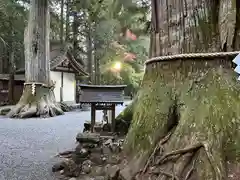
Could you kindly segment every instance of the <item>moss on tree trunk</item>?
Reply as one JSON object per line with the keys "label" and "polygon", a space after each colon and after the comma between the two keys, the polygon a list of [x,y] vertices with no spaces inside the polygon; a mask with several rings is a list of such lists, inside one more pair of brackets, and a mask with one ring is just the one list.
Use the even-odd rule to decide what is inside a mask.
{"label": "moss on tree trunk", "polygon": [[[174,180],[224,180],[228,178],[229,164],[239,162],[240,142],[238,141],[240,134],[239,128],[240,124],[240,95],[239,84],[232,68],[231,59],[226,57],[217,59],[199,59],[177,60],[152,62],[147,64],[141,90],[139,92],[138,103],[135,103],[132,123],[125,142],[124,151],[130,158],[129,163],[119,174],[127,180],[131,177],[140,175],[140,179]],[[226,0],[212,1],[182,0],[178,1],[152,0],[152,27],[150,57],[193,52],[214,52],[238,49],[239,39],[239,2]],[[149,168],[151,165],[155,169]]]}
{"label": "moss on tree trunk", "polygon": [[134,106],[136,103],[136,99],[135,99],[115,118],[116,122],[116,131],[119,132],[126,134],[128,132],[133,116]]}
{"label": "moss on tree trunk", "polygon": [[[157,62],[148,64],[146,70],[142,88],[139,93],[138,101],[135,105],[133,116],[133,121],[125,142],[125,152],[132,155],[132,161],[128,164],[131,169],[136,168],[136,157],[138,157],[138,170],[142,168],[145,173],[150,165],[160,169],[150,178],[159,179],[209,180],[222,180],[227,178],[228,162],[237,162],[239,157],[240,147],[240,143],[238,140],[240,136],[240,122],[239,118],[240,114],[240,87],[233,72],[230,61],[219,59],[213,60],[180,60]],[[146,157],[150,157],[151,153],[155,154],[147,161]],[[127,167],[121,172],[126,174]]]}
{"label": "moss on tree trunk", "polygon": [[132,102],[128,105],[127,106],[116,118],[116,121],[123,120],[129,122],[132,120],[133,114],[133,107],[135,103],[135,101]]}

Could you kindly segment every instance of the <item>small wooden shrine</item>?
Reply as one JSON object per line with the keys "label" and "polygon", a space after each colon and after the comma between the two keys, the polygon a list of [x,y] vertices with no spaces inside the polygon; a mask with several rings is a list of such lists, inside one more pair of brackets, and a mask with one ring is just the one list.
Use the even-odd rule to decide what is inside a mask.
{"label": "small wooden shrine", "polygon": [[91,106],[91,133],[92,131],[93,133],[96,120],[96,110],[111,110],[111,120],[112,118],[111,127],[111,131],[115,133],[115,109],[116,105],[120,104],[122,105],[124,101],[124,89],[127,85],[93,85],[79,84],[80,90],[81,91],[80,102],[82,104],[90,104]]}

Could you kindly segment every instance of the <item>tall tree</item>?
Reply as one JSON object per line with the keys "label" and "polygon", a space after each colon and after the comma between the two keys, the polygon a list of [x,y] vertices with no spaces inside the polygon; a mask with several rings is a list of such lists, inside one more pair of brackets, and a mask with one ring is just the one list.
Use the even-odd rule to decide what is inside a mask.
{"label": "tall tree", "polygon": [[[9,104],[14,104],[14,81],[15,71],[16,65],[14,55],[15,57],[14,53],[15,49],[14,48],[14,30],[12,25],[11,25],[10,26],[10,32],[11,36],[10,38],[11,40],[9,46],[9,76],[8,93],[8,98]],[[12,23],[11,17],[9,20],[10,24],[13,24]]]}
{"label": "tall tree", "polygon": [[69,20],[70,14],[70,6],[71,0],[67,0],[66,3],[66,31],[65,38],[66,36],[65,41],[68,41],[69,39],[69,35],[70,27],[69,23],[70,24]]}
{"label": "tall tree", "polygon": [[[123,178],[132,175],[144,175],[144,179],[152,178],[168,180],[172,179],[197,180],[227,180],[232,167],[239,162],[240,144],[238,140],[240,136],[240,122],[239,118],[240,110],[239,83],[235,82],[237,78],[234,73],[231,60],[234,56],[224,56],[218,57],[217,53],[214,57],[207,54],[203,57],[199,54],[190,55],[157,57],[161,55],[188,53],[226,51],[239,50],[240,1],[215,0],[211,1],[205,0],[152,0],[152,29],[150,55],[153,59],[146,62],[146,68],[141,89],[133,103],[126,110],[132,109],[133,119],[125,143],[125,152],[129,154],[132,159],[127,167],[120,172]],[[153,174],[149,166],[154,166],[155,170]],[[139,169],[144,170],[138,174]]]}
{"label": "tall tree", "polygon": [[25,22],[24,22],[26,14],[25,8],[19,3],[14,0],[7,1],[5,0],[0,2],[0,21],[3,22],[0,26],[0,62],[0,72],[9,74],[9,78],[8,97],[8,103],[13,105],[14,101],[14,75],[16,67],[22,64],[23,64],[23,42],[22,44],[23,39],[23,35]]}
{"label": "tall tree", "polygon": [[[61,0],[61,19],[60,34],[60,39],[62,47],[64,46],[64,0]],[[61,85],[60,90],[61,88],[60,93],[60,102],[63,102],[63,77],[64,75],[62,71],[61,73]]]}
{"label": "tall tree", "polygon": [[24,90],[21,98],[15,108],[10,111],[8,115],[11,117],[19,117],[23,118],[27,117],[36,116],[45,117],[58,115],[63,113],[63,112],[56,102],[53,91],[54,85],[50,79],[50,50],[49,43],[50,21],[49,7],[48,0],[31,0],[29,16],[28,25],[25,31],[25,37],[24,41],[25,47],[25,81]]}

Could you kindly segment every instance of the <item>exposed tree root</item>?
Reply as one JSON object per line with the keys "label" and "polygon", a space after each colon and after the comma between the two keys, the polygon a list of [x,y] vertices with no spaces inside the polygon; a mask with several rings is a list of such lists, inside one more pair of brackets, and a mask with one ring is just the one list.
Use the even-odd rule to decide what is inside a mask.
{"label": "exposed tree root", "polygon": [[[212,169],[213,169],[214,173],[214,177],[216,177],[216,179],[220,179],[222,180],[224,176],[218,176],[221,172],[216,165],[216,162],[215,162],[213,157],[209,151],[206,145],[202,143],[197,143],[188,147],[181,149],[175,150],[169,153],[162,155],[160,159],[158,159],[156,163],[154,163],[153,158],[157,158],[155,157],[154,157],[157,153],[161,155],[163,152],[163,142],[166,143],[166,137],[170,137],[168,135],[158,143],[158,144],[154,150],[143,170],[140,174],[142,174],[146,173],[148,167],[150,166],[159,167],[156,172],[154,170],[154,174],[158,175],[156,180],[161,180],[165,177],[170,178],[171,180],[175,179],[176,180],[184,179],[182,180],[190,180],[193,176],[193,172],[197,169],[196,164],[199,159],[200,159],[199,154],[200,149],[204,149],[204,151],[206,154]],[[174,168],[175,165],[179,164],[180,162],[180,167],[178,168]],[[189,154],[184,158],[186,159],[181,159],[185,154]],[[195,179],[196,177],[192,178]],[[169,165],[171,164],[172,166]]]}
{"label": "exposed tree root", "polygon": [[72,108],[65,103],[64,102],[60,102],[59,105],[64,112],[68,112],[72,110]]}
{"label": "exposed tree root", "polygon": [[190,178],[195,168],[196,163],[197,159],[198,158],[194,158],[194,160],[193,160],[191,168],[189,169],[184,179],[185,180],[191,179]]}
{"label": "exposed tree root", "polygon": [[7,114],[8,117],[15,118],[17,117],[20,118],[40,117],[44,118],[48,117],[52,117],[63,114],[63,112],[61,108],[55,100],[53,89],[37,85],[34,94],[32,94],[32,89],[30,85],[26,85],[24,89],[23,94],[17,105]]}
{"label": "exposed tree root", "polygon": [[149,158],[142,172],[143,173],[145,173],[147,169],[149,166],[149,165],[152,161],[158,150],[159,152],[160,150],[160,154],[162,154],[162,148],[164,147],[162,147],[164,143],[166,143],[168,141],[172,134],[172,130],[169,134],[162,139],[160,141],[155,148],[153,152]]}
{"label": "exposed tree root", "polygon": [[203,147],[202,143],[197,143],[199,144],[196,144],[186,148],[173,151],[169,153],[168,153],[161,157],[162,158],[158,160],[157,164],[159,164],[159,165],[164,163],[168,158],[172,156],[183,155],[187,153],[195,151],[202,147]]}
{"label": "exposed tree root", "polygon": [[8,114],[11,110],[11,108],[7,107],[1,107],[0,110],[0,115],[3,115],[4,116]]}
{"label": "exposed tree root", "polygon": [[166,176],[172,179],[173,180],[179,180],[179,178],[175,176],[171,173],[160,170],[159,169],[159,174],[160,174],[157,179],[158,180],[160,180],[161,176],[162,175]]}

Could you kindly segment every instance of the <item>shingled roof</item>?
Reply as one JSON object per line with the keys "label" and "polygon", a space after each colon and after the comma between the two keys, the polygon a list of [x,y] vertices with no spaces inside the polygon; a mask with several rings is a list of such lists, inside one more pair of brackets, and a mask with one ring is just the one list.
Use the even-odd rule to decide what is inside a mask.
{"label": "shingled roof", "polygon": [[79,87],[80,85],[81,91],[80,102],[84,104],[99,103],[105,103],[118,104],[122,104],[124,100],[123,91],[126,86],[127,85],[94,85],[78,84]]}
{"label": "shingled roof", "polygon": [[[54,42],[56,43],[51,43],[50,54],[50,69],[53,70],[58,66],[64,61],[67,59],[69,59],[72,67],[77,73],[87,76],[89,74],[85,72],[84,68],[84,64],[82,60],[78,60],[80,61],[80,63],[74,58],[71,52],[71,44],[65,44],[63,47],[61,44]],[[17,74],[23,73],[25,72],[25,68],[21,68],[16,71]]]}

